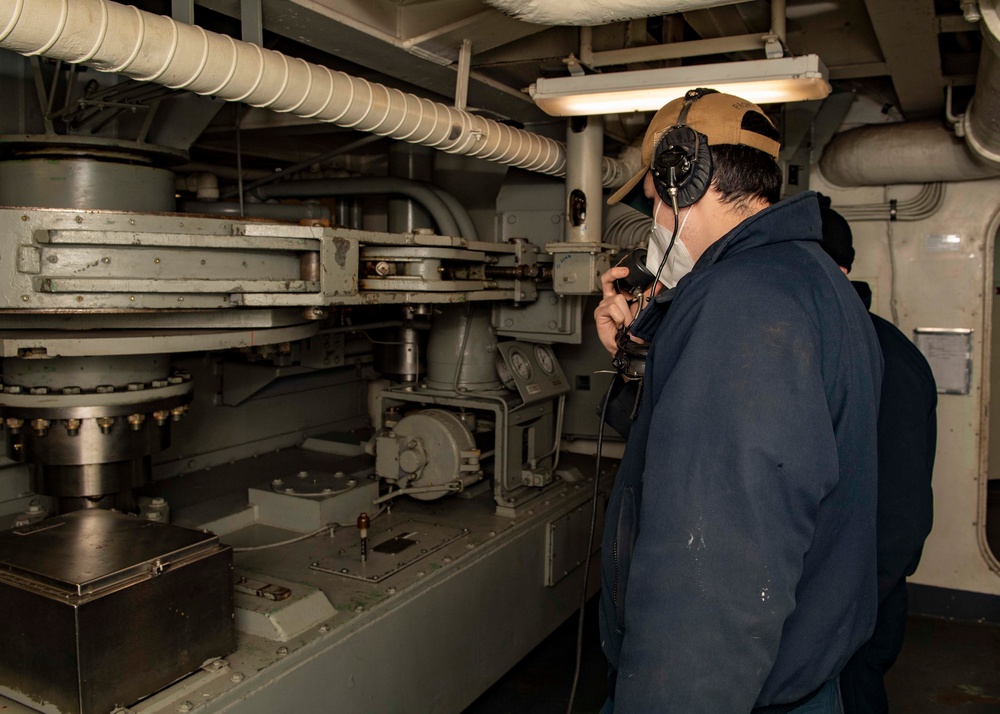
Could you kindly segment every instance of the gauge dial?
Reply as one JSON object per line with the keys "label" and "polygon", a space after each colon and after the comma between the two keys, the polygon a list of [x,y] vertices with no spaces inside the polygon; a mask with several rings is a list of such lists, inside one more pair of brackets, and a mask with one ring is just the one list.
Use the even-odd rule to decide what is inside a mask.
{"label": "gauge dial", "polygon": [[551,351],[548,347],[541,345],[534,345],[534,355],[537,362],[543,372],[548,375],[554,374],[555,370],[555,364],[553,355]]}
{"label": "gauge dial", "polygon": [[495,362],[497,372],[500,380],[509,389],[516,389],[516,383],[508,367],[506,362],[501,354],[497,354]]}
{"label": "gauge dial", "polygon": [[511,366],[515,373],[524,380],[528,381],[532,379],[532,370],[531,365],[527,357],[522,353],[515,349],[511,349],[509,355]]}

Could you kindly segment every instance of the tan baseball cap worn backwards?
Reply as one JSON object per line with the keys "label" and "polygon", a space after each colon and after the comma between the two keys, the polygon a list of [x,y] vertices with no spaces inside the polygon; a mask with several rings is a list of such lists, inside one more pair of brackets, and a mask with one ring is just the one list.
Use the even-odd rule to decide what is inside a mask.
{"label": "tan baseball cap worn backwards", "polygon": [[[761,109],[757,105],[733,95],[710,92],[691,102],[685,124],[706,137],[709,145],[742,145],[757,149],[777,159],[780,147],[777,131]],[[657,111],[650,123],[643,140],[641,151],[642,166],[637,173],[608,199],[608,205],[614,205],[627,196],[643,179],[651,164],[655,147],[663,133],[677,124],[686,100],[682,97],[670,102]]]}

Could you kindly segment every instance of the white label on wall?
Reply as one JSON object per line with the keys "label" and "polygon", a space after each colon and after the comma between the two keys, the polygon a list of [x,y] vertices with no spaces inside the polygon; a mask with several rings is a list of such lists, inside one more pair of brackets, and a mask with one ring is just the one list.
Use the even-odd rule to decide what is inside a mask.
{"label": "white label on wall", "polygon": [[938,393],[968,395],[971,389],[972,359],[972,330],[961,328],[950,329],[946,328],[915,328],[914,333],[914,341],[929,363],[935,379]]}
{"label": "white label on wall", "polygon": [[962,246],[961,236],[958,234],[927,234],[925,237],[925,250],[932,252],[955,252],[961,250]]}

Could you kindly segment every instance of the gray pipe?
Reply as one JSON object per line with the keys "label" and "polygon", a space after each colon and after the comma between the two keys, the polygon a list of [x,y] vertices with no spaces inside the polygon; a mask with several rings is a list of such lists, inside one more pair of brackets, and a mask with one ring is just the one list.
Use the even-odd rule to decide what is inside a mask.
{"label": "gray pipe", "polygon": [[192,200],[178,200],[177,204],[179,212],[231,216],[236,217],[243,216],[257,218],[263,218],[286,221],[294,221],[320,219],[330,220],[331,214],[329,208],[316,204],[300,204],[296,205],[260,203],[244,203],[242,215],[239,202],[207,202]]}
{"label": "gray pipe", "polygon": [[985,162],[1000,169],[1000,16],[995,4],[983,2],[980,6],[981,14],[981,27],[983,39],[975,94],[967,109],[962,122],[966,141],[971,149]]}
{"label": "gray pipe", "polygon": [[403,195],[420,203],[430,213],[442,235],[469,237],[464,235],[445,201],[428,185],[406,179],[377,177],[316,180],[289,181],[256,189],[252,194],[262,199],[296,197],[344,196],[377,195],[391,193]]}
{"label": "gray pipe", "polygon": [[927,121],[864,126],[837,134],[829,143],[823,153],[819,166],[824,177],[839,187],[898,184],[918,184],[981,179],[1000,175],[1000,169],[985,166],[960,139],[939,122]]}

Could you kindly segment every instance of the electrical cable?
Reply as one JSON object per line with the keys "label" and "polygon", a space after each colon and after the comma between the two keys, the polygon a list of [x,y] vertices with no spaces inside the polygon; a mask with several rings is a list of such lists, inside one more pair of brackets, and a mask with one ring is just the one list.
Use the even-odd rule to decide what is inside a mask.
{"label": "electrical cable", "polygon": [[895,252],[893,244],[893,221],[887,221],[887,238],[890,269],[890,306],[893,324],[897,327],[899,326],[899,320],[897,308],[896,285],[896,276],[897,272],[896,267]]}
{"label": "electrical cable", "polygon": [[571,714],[574,702],[582,666],[582,656],[585,613],[591,558],[594,546],[598,507],[598,498],[600,494],[600,471],[605,421],[608,404],[618,373],[612,375],[608,389],[604,396],[602,404],[598,429],[595,462],[594,486],[592,496],[592,510],[589,529],[588,545],[585,557],[582,592],[578,621],[574,673],[568,706],[566,714]]}
{"label": "electrical cable", "polygon": [[[270,549],[284,546],[304,541],[328,533],[333,534],[337,528],[351,527],[355,524],[334,523],[325,525],[321,528],[306,534],[282,541],[254,546],[232,547],[233,553],[244,552],[252,552]],[[379,516],[387,510],[387,506],[383,506],[369,519],[373,521]]]}

